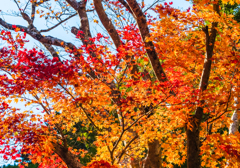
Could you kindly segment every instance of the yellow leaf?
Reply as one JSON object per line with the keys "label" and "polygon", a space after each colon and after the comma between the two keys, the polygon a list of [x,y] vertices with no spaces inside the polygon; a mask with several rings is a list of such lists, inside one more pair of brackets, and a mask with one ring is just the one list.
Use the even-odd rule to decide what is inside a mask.
{"label": "yellow leaf", "polygon": [[18,99],[14,99],[14,102],[17,103],[18,103]]}
{"label": "yellow leaf", "polygon": [[38,120],[34,117],[30,119],[30,120],[34,122]]}

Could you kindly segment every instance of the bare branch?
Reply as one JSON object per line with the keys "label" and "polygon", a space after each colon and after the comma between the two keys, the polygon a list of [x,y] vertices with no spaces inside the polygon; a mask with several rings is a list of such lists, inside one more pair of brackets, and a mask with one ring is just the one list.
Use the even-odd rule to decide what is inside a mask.
{"label": "bare branch", "polygon": [[16,4],[20,12],[21,12],[21,9],[17,1],[15,0],[14,1]]}
{"label": "bare branch", "polygon": [[[24,20],[26,20],[28,22],[29,26],[32,23],[31,20],[29,17],[26,13],[24,13],[25,8],[23,11],[21,9],[18,3],[16,0],[13,1],[15,2]],[[25,7],[26,8],[27,5]],[[27,3],[28,4],[28,3]]]}
{"label": "bare branch", "polygon": [[116,30],[111,21],[108,17],[104,10],[103,6],[102,5],[101,0],[93,0],[95,8],[100,19],[103,25],[108,32],[112,39],[117,49],[121,44],[121,41],[119,36]]}
{"label": "bare branch", "polygon": [[[66,0],[73,9],[78,13],[80,20],[81,25],[79,29],[74,27],[72,28],[71,32],[73,32],[74,30],[75,33],[79,31],[77,30],[81,30],[83,33],[80,37],[84,45],[88,46],[93,44],[94,43],[90,40],[88,39],[92,38],[90,31],[90,28],[87,14],[86,5],[87,1],[83,0],[82,0],[79,2],[78,2],[75,0]],[[96,57],[95,53],[90,51],[90,53],[92,57]]]}
{"label": "bare branch", "polygon": [[64,22],[77,15],[77,13],[74,14],[63,20],[58,23],[52,27],[48,29],[38,31],[41,33],[42,32],[47,32],[55,28]]}
{"label": "bare branch", "polygon": [[[31,36],[33,38],[38,41],[42,43],[53,45],[65,48],[66,47],[72,50],[74,50],[76,49],[75,45],[71,44],[73,43],[63,41],[63,40],[50,36],[44,36],[42,35],[38,32],[31,30],[28,28],[24,26],[18,25],[15,26],[18,27],[22,30],[21,31],[25,32]],[[1,25],[6,28],[10,30],[15,30],[15,28],[13,28],[13,25],[6,22],[0,18],[0,25]]]}

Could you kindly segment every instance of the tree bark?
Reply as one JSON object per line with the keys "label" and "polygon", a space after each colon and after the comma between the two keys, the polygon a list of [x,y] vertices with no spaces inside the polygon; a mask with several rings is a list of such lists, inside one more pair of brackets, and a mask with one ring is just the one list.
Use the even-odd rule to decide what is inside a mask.
{"label": "tree bark", "polygon": [[240,111],[240,109],[236,109],[233,114],[231,118],[232,123],[230,125],[229,130],[229,134],[234,134],[238,131],[239,123],[239,116],[238,118]]}
{"label": "tree bark", "polygon": [[[232,115],[231,120],[232,122],[229,127],[229,135],[232,134],[234,135],[237,131],[238,133],[238,130],[240,122],[239,118],[240,110],[238,107],[239,102],[239,98],[240,96],[238,95],[235,97],[234,98],[236,109],[235,109],[233,114]],[[229,167],[229,159],[226,164],[226,167],[225,168]],[[234,91],[235,91],[234,87],[233,90]]]}

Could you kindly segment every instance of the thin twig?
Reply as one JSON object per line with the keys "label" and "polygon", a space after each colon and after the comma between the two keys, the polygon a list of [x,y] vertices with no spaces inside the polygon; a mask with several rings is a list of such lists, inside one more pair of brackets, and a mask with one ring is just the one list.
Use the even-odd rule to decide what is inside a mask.
{"label": "thin twig", "polygon": [[[117,141],[112,150],[112,156],[114,154],[114,150],[115,150],[121,140],[123,135],[125,131],[126,130],[122,130],[122,132],[120,136]],[[111,160],[114,162],[115,159]]]}
{"label": "thin twig", "polygon": [[13,1],[16,3],[16,4],[20,12],[21,12],[21,9],[19,5],[16,0]]}
{"label": "thin twig", "polygon": [[100,128],[98,128],[94,122],[92,120],[87,113],[86,109],[82,107],[81,103],[78,107],[80,107],[83,111],[85,115],[86,115],[88,119],[98,131],[101,131]]}
{"label": "thin twig", "polygon": [[[148,10],[154,6],[155,4],[159,2],[161,0],[157,0],[157,1],[153,3],[153,4],[143,11],[143,13],[147,12],[147,10]],[[164,0],[161,1],[162,3]]]}
{"label": "thin twig", "polygon": [[25,11],[30,1],[31,0],[28,0],[28,1],[24,9],[23,8],[23,13]]}

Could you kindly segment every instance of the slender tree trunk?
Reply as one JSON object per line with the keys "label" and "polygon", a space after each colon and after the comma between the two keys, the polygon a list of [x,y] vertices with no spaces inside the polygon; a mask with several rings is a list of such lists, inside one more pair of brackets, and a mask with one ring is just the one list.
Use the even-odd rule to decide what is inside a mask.
{"label": "slender tree trunk", "polygon": [[[236,108],[233,114],[232,115],[231,119],[232,123],[230,125],[229,130],[229,134],[234,134],[238,131],[239,123],[239,117],[240,109],[238,108],[239,100],[240,95],[236,95],[238,96],[234,97],[235,106]],[[232,89],[234,92],[237,91],[239,90],[235,90],[240,88],[234,88]]]}
{"label": "slender tree trunk", "polygon": [[240,111],[240,109],[236,109],[233,114],[231,118],[232,123],[230,125],[229,130],[229,134],[234,134],[238,131],[239,123],[239,116],[238,118]]}
{"label": "slender tree trunk", "polygon": [[[240,111],[240,109],[236,109],[233,114],[231,118],[232,123],[230,125],[229,130],[229,134],[234,134],[238,131],[239,123],[239,118],[238,118]],[[231,160],[227,160],[225,168],[226,168],[230,167],[229,162]]]}
{"label": "slender tree trunk", "polygon": [[[186,127],[187,141],[187,167],[190,168],[200,168],[201,166],[200,145],[200,141],[199,137],[200,131],[200,126],[203,114],[203,108],[202,106],[205,102],[205,100],[200,100],[200,104],[201,105],[196,108],[195,113],[189,120],[191,126],[190,128]],[[201,79],[199,87],[199,90],[203,93],[207,88],[211,70],[212,59],[214,47],[215,42],[217,34],[217,30],[216,29],[218,24],[217,22],[213,22],[210,30],[210,32],[208,26],[202,29],[205,33],[206,37],[205,48],[206,46],[206,51],[203,69],[202,72]],[[218,2],[217,4],[213,4],[213,11],[214,11],[220,15],[219,6]]]}

